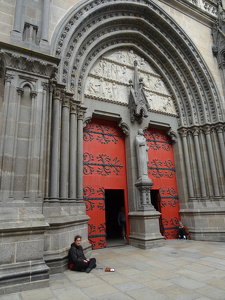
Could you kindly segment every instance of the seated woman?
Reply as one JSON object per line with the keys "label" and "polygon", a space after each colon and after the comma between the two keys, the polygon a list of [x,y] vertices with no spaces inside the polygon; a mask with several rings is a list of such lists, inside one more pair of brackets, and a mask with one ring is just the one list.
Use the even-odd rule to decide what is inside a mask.
{"label": "seated woman", "polygon": [[71,247],[69,251],[68,258],[69,269],[73,271],[83,271],[87,273],[89,273],[92,269],[96,267],[96,259],[94,258],[89,258],[91,259],[86,258],[83,252],[83,249],[81,245],[81,239],[82,239],[80,235],[76,235],[74,239],[74,243],[71,244]]}
{"label": "seated woman", "polygon": [[178,233],[178,239],[187,239],[187,232],[185,227],[181,221],[179,222]]}

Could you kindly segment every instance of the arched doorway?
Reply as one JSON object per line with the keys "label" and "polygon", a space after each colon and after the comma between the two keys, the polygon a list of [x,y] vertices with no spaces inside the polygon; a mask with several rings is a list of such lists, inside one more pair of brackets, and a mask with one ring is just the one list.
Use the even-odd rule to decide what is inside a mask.
{"label": "arched doorway", "polygon": [[[223,204],[224,198],[222,197],[224,186],[221,176],[224,172],[222,163],[224,150],[224,144],[220,142],[223,138],[220,128],[224,121],[224,115],[222,111],[221,99],[214,79],[195,44],[183,29],[162,8],[152,1],[140,2],[127,1],[122,3],[118,1],[99,2],[91,1],[82,1],[73,8],[58,25],[52,40],[53,44],[52,54],[61,58],[58,75],[58,82],[64,85],[73,96],[77,105],[89,109],[89,116],[93,115],[93,106],[86,103],[86,83],[95,63],[109,51],[119,52],[121,48],[133,49],[151,65],[160,76],[170,95],[169,102],[173,103],[177,116],[175,122],[167,122],[172,129],[177,134],[178,144],[175,159],[179,173],[179,190],[182,195],[181,211],[182,217],[186,218],[195,238],[207,238],[208,232],[203,226],[204,222],[212,224],[210,232],[219,238],[218,229],[210,219],[214,219],[206,212],[205,207],[210,210],[212,203],[217,216],[217,200]],[[134,214],[136,213],[135,196],[130,195],[133,206]],[[220,150],[215,160],[212,150],[216,148]],[[98,101],[106,102],[99,90]],[[80,180],[78,189],[80,192],[82,184]],[[159,91],[157,95],[162,96],[167,96]],[[158,103],[156,95],[152,101]],[[95,82],[99,80],[94,73]],[[215,128],[219,130],[215,137]],[[82,176],[79,168],[78,177]],[[136,179],[131,178],[133,185]],[[91,93],[91,87],[89,87],[89,97]],[[100,106],[99,110],[106,110]],[[219,162],[216,169],[215,162]],[[150,102],[153,97],[149,95]],[[161,115],[162,122],[165,117]],[[148,127],[144,123],[143,128]],[[153,121],[158,121],[156,117]]]}

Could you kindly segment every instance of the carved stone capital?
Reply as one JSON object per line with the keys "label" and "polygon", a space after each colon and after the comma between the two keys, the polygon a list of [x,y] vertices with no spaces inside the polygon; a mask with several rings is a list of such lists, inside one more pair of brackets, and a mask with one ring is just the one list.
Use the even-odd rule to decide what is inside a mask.
{"label": "carved stone capital", "polygon": [[92,118],[90,117],[88,117],[84,119],[83,125],[84,129],[86,127],[88,123],[90,123]]}
{"label": "carved stone capital", "polygon": [[216,128],[217,133],[223,133],[224,131],[224,124],[220,123],[215,125],[215,130]]}
{"label": "carved stone capital", "polygon": [[44,91],[48,91],[49,89],[50,88],[48,83],[47,82],[43,82],[41,83]]}
{"label": "carved stone capital", "polygon": [[19,96],[22,96],[24,92],[24,89],[22,88],[17,88],[17,92]]}
{"label": "carved stone capital", "polygon": [[73,99],[74,98],[70,98],[70,113],[73,114],[77,114],[77,105]]}
{"label": "carved stone capital", "polygon": [[57,86],[53,86],[53,100],[61,100],[62,94],[62,89],[61,88]]}
{"label": "carved stone capital", "polygon": [[77,114],[78,120],[83,120],[84,118],[85,113],[87,109],[87,108],[81,105],[78,105],[77,107],[78,109],[77,110],[78,116]]}
{"label": "carved stone capital", "polygon": [[180,129],[179,130],[179,134],[180,134],[182,138],[186,138],[188,134],[188,130],[186,128],[182,128]]}
{"label": "carved stone capital", "polygon": [[36,97],[37,97],[37,92],[35,91],[31,91],[31,93],[30,94],[32,99]]}
{"label": "carved stone capital", "polygon": [[6,74],[5,77],[5,82],[7,83],[11,83],[11,82],[14,77],[14,75],[12,74]]}
{"label": "carved stone capital", "polygon": [[118,125],[126,136],[129,136],[130,132],[129,126],[125,123],[124,122],[120,122],[119,125]]}
{"label": "carved stone capital", "polygon": [[200,132],[200,128],[198,127],[193,127],[191,130],[191,131],[194,137],[195,136],[199,136]]}
{"label": "carved stone capital", "polygon": [[70,108],[70,98],[67,96],[66,96],[62,98],[62,106],[65,107]]}
{"label": "carved stone capital", "polygon": [[213,128],[209,125],[204,125],[202,128],[204,133],[206,134],[204,135],[209,135],[211,133],[212,129]]}
{"label": "carved stone capital", "polygon": [[172,141],[177,142],[177,134],[173,131],[170,129],[169,130],[167,133],[167,134],[170,138]]}

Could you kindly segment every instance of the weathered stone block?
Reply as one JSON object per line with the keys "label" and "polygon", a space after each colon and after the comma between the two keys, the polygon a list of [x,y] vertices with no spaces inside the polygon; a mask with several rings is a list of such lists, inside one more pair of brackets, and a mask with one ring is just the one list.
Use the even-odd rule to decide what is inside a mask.
{"label": "weathered stone block", "polygon": [[0,254],[1,252],[0,259],[0,264],[6,264],[13,263],[14,261],[16,245],[14,242],[14,244],[10,243],[0,243]]}
{"label": "weathered stone block", "polygon": [[44,248],[43,243],[43,238],[42,240],[34,241],[36,240],[19,242],[17,245],[16,261],[18,262],[27,261],[28,256],[29,258],[29,260],[33,260],[40,259],[43,257],[43,250]]}

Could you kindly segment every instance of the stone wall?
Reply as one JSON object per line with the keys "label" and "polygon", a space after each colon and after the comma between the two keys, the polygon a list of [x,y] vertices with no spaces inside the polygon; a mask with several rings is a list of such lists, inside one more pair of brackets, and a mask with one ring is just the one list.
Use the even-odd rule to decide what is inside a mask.
{"label": "stone wall", "polygon": [[[82,144],[84,123],[94,117],[116,121],[126,134],[127,168],[131,171],[128,177],[129,207],[133,244],[146,249],[162,236],[149,234],[153,224],[147,220],[153,216],[157,228],[159,214],[137,212],[138,191],[135,185],[137,178],[136,155],[134,149],[134,140],[139,128],[155,127],[167,130],[173,140],[178,178],[178,187],[181,198],[181,214],[194,239],[224,240],[225,209],[224,196],[225,151],[224,146],[224,105],[221,79],[217,59],[213,56],[211,30],[216,18],[216,2],[211,0],[150,1],[145,3],[134,1],[81,2],[53,0],[34,1],[22,0],[12,1],[0,0],[0,66],[1,74],[0,83],[1,183],[1,205],[0,224],[2,260],[0,264],[1,279],[0,292],[6,292],[32,288],[35,281],[36,286],[48,285],[49,272],[59,272],[65,269],[68,247],[75,233],[83,235],[85,248],[90,249],[87,239],[87,218],[83,198],[83,151]],[[148,68],[140,68],[140,72],[146,82],[152,76],[153,82],[148,82],[144,89],[145,101],[149,101],[151,109],[146,105],[146,118],[130,117],[128,101],[130,83],[133,73],[133,64],[129,61],[132,49],[141,66],[143,57],[148,60]],[[117,72],[105,73],[103,62],[112,71],[117,65]],[[93,85],[101,87],[109,91],[93,90]],[[123,67],[127,68],[127,77],[122,77]],[[120,92],[116,96],[113,83]],[[118,58],[118,49],[125,58]]]}

